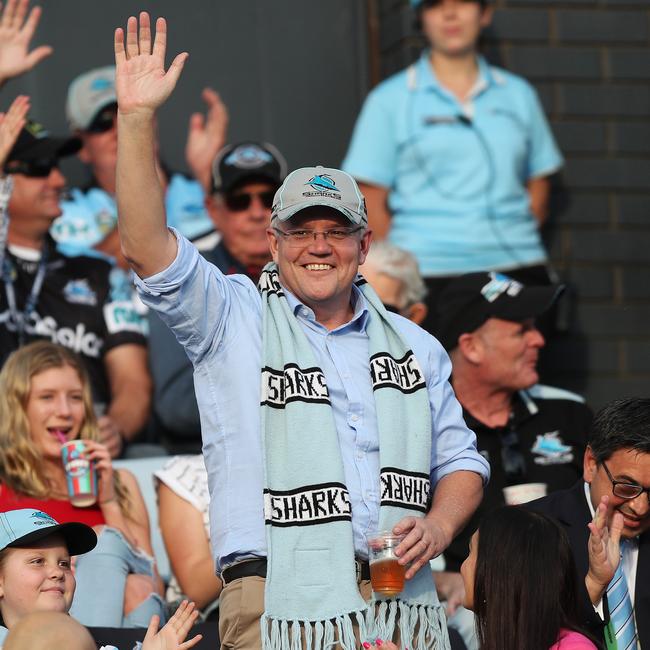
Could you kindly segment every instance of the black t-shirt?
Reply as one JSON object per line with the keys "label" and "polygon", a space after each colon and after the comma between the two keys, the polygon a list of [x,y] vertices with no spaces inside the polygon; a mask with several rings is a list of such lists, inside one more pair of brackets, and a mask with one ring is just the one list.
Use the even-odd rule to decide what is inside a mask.
{"label": "black t-shirt", "polygon": [[[593,414],[580,397],[568,391],[544,385],[537,385],[514,396],[511,419],[505,427],[489,428],[464,409],[464,417],[467,424],[476,434],[478,451],[489,461],[491,468],[491,478],[485,489],[482,503],[465,528],[454,540],[444,553],[448,571],[458,571],[463,560],[467,557],[469,540],[484,514],[504,504],[503,488],[509,485],[528,483],[547,483],[548,493],[571,487],[582,474],[584,452]],[[513,449],[503,449],[510,446],[518,449],[523,466],[518,472],[506,473],[505,464],[512,463]]]}
{"label": "black t-shirt", "polygon": [[[48,239],[46,272],[36,305],[25,327],[24,344],[41,339],[48,339],[78,353],[84,361],[91,380],[94,401],[110,403],[110,390],[103,362],[104,354],[117,346],[129,343],[145,345],[143,317],[136,311],[127,275],[102,259],[84,256],[68,257],[56,251],[52,241]],[[19,257],[8,251],[7,258],[13,268],[12,276],[17,311],[22,314],[39,266],[39,262]],[[7,284],[3,276],[0,294],[0,367],[4,363],[9,354],[19,347],[19,339],[15,320],[9,307]]]}

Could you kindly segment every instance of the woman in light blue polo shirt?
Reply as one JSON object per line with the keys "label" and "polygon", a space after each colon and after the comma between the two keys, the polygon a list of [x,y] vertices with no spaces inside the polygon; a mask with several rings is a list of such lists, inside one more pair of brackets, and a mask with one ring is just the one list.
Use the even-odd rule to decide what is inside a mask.
{"label": "woman in light blue polo shirt", "polygon": [[534,89],[524,79],[492,66],[477,54],[480,31],[489,24],[493,12],[485,0],[411,0],[430,46],[416,63],[378,85],[368,96],[356,124],[343,167],[358,180],[367,201],[371,226],[377,238],[389,237],[394,244],[415,254],[429,289],[429,313],[434,317],[423,325],[434,328],[436,296],[451,276],[482,270],[503,270],[522,282],[549,283],[546,254],[538,231],[546,218],[550,177],[563,163]]}

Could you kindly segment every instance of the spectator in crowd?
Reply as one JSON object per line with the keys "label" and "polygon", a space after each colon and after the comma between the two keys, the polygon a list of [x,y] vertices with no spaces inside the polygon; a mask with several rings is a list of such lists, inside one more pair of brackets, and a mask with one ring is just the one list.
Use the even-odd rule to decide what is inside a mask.
{"label": "spectator in crowd", "polygon": [[582,621],[600,638],[604,637],[607,647],[629,648],[650,647],[650,508],[650,397],[621,399],[611,402],[596,415],[584,456],[584,479],[577,482],[572,488],[555,493],[526,505],[531,509],[555,516],[567,531],[576,565]]}
{"label": "spectator in crowd", "polygon": [[[146,626],[152,614],[162,611],[161,589],[152,556],[148,514],[135,477],[126,470],[114,470],[107,448],[98,441],[98,434],[85,367],[77,356],[65,348],[46,341],[38,341],[20,348],[10,356],[0,373],[0,511],[22,508],[35,508],[51,513],[61,522],[81,521],[100,530],[97,549],[77,561],[77,595],[71,611],[83,624],[110,627]],[[84,508],[75,507],[68,498],[66,473],[61,456],[61,440],[84,440],[86,458],[93,463],[97,474],[98,498],[95,504]]]}
{"label": "spectator in crowd", "polygon": [[41,61],[52,53],[52,47],[44,45],[37,47],[30,52],[30,44],[39,22],[41,14],[41,7],[35,7],[27,14],[29,0],[7,0],[0,15],[0,88],[10,79],[21,75],[30,70]]}
{"label": "spectator in crowd", "polygon": [[[92,175],[90,183],[85,188],[73,188],[70,199],[62,202],[63,214],[53,223],[52,234],[62,252],[70,255],[100,253],[128,268],[121,254],[117,229],[117,209],[115,201],[115,169],[117,153],[115,66],[106,66],[88,71],[77,77],[69,86],[66,107],[66,116],[74,135],[80,138],[82,145],[78,155],[81,161],[87,165]],[[197,181],[170,171],[160,160],[156,143],[156,167],[165,189],[165,202],[171,224],[200,247],[212,248],[216,239],[213,224],[204,207],[204,194],[210,186],[210,165],[216,154],[223,145],[227,123],[227,112],[217,93],[207,87],[203,92],[203,98],[209,109],[207,122],[200,113],[192,115],[186,149],[187,162]]]}
{"label": "spectator in crowd", "polygon": [[368,204],[369,224],[378,239],[389,238],[394,244],[415,254],[428,288],[429,315],[423,326],[433,333],[438,294],[451,277],[480,270],[507,270],[515,278],[528,283],[550,284],[550,275],[539,231],[548,214],[549,176],[560,168],[563,162],[534,90],[525,80],[487,63],[478,53],[479,34],[491,21],[492,9],[486,0],[411,0],[428,47],[418,61],[380,84],[369,94],[358,119],[342,168],[357,179]]}
{"label": "spectator in crowd", "polygon": [[4,257],[0,298],[0,364],[17,348],[33,340],[48,339],[68,347],[82,356],[91,378],[94,401],[105,414],[100,420],[101,439],[108,446],[113,457],[119,454],[124,440],[131,440],[141,430],[149,414],[151,380],[149,376],[142,317],[138,314],[131,298],[128,279],[124,273],[101,260],[87,257],[68,257],[58,252],[48,232],[52,222],[61,212],[60,199],[66,182],[58,167],[60,159],[77,151],[81,143],[73,138],[63,139],[51,137],[40,125],[29,121],[22,129],[3,166],[4,173],[12,175],[13,191],[5,184],[8,213],[0,216],[0,257]]}
{"label": "spectator in crowd", "polygon": [[[272,199],[286,172],[286,163],[281,155],[273,146],[254,142],[226,146],[216,157],[213,166],[213,180],[211,190],[206,199],[206,208],[216,228],[221,234],[221,241],[212,249],[201,254],[225,274],[245,274],[257,283],[263,267],[270,259],[266,230],[270,223]],[[199,453],[201,446],[200,420],[194,389],[192,365],[184,349],[154,311],[149,311],[149,336],[150,364],[154,385],[154,412],[161,427],[165,445],[172,453]],[[193,598],[202,607],[202,599]]]}
{"label": "spectator in crowd", "polygon": [[464,419],[477,436],[478,451],[491,463],[491,480],[486,488],[483,502],[468,525],[445,552],[448,570],[456,573],[467,552],[469,538],[484,513],[504,503],[504,487],[542,483],[550,492],[570,487],[581,474],[581,460],[593,414],[580,396],[558,388],[538,384],[537,358],[545,340],[535,325],[535,319],[549,309],[559,291],[558,287],[526,286],[503,274],[478,272],[454,279],[440,296],[438,338],[450,354],[452,365],[452,382],[456,396],[463,407]]}
{"label": "spectator in crowd", "polygon": [[475,611],[480,650],[596,650],[596,645],[581,631],[578,612],[575,567],[567,534],[556,521],[542,514],[529,512],[517,507],[502,507],[485,516],[470,542],[470,554],[461,567],[466,592],[465,606]]}
{"label": "spectator in crowd", "polygon": [[383,240],[372,243],[364,264],[360,267],[360,271],[375,291],[384,305],[388,310],[401,315],[420,325],[426,317],[427,307],[424,301],[426,294],[426,287],[421,277],[415,257],[408,252],[393,245],[387,241]]}
{"label": "spectator in crowd", "polygon": [[[147,12],[115,33],[118,107],[118,206],[123,252],[139,277],[136,283],[148,305],[157,310],[193,359],[209,486],[212,548],[225,585],[220,600],[220,635],[223,646],[257,648],[287,648],[302,635],[354,646],[354,621],[364,621],[359,633],[362,638],[379,626],[389,638],[398,628],[407,647],[442,647],[446,642],[444,614],[437,601],[428,560],[444,549],[478,504],[489,467],[475,449],[473,435],[465,426],[447,378],[447,358],[435,340],[406,319],[388,313],[366,282],[358,289],[353,283],[371,241],[363,199],[350,175],[321,167],[297,170],[289,174],[275,196],[271,228],[267,232],[274,263],[264,268],[259,291],[245,275],[225,276],[179,234],[167,228],[161,190],[152,159],[155,111],[173,91],[187,55],[179,54],[164,73],[166,22],[158,18],[154,43]],[[369,597],[367,545],[362,533],[377,525],[406,535],[397,549],[400,564],[408,565],[397,618],[395,599],[376,609],[360,595],[360,586]],[[408,479],[412,489],[380,504],[380,466],[382,480],[392,487]],[[267,546],[262,511],[269,525]],[[421,638],[413,639],[416,624]]]}
{"label": "spectator in crowd", "polygon": [[[0,643],[7,637],[6,648],[37,650],[41,648],[74,648],[71,634],[87,643],[88,631],[77,623],[65,624],[75,620],[67,615],[74,597],[76,585],[75,575],[79,570],[73,571],[71,556],[91,552],[98,542],[96,534],[89,526],[76,522],[60,524],[47,513],[32,509],[20,509],[0,512]],[[190,648],[201,640],[200,634],[183,643],[197,616],[193,603],[183,601],[163,629],[158,632],[159,617],[153,616],[148,625],[148,630],[142,646],[142,650],[169,650]]]}

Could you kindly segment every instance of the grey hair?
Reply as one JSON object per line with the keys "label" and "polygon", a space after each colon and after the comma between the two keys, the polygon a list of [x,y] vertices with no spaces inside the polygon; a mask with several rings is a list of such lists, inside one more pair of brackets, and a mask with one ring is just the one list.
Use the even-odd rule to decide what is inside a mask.
{"label": "grey hair", "polygon": [[372,243],[364,264],[372,265],[376,271],[394,279],[403,284],[402,296],[405,302],[404,308],[416,303],[423,301],[427,293],[426,286],[420,274],[417,261],[413,255],[407,251],[397,247],[385,240]]}

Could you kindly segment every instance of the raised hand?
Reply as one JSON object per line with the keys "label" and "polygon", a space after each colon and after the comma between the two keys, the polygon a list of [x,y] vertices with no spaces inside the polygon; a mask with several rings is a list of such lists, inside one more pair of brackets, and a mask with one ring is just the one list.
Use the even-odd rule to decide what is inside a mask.
{"label": "raised hand", "polygon": [[197,635],[187,641],[184,641],[198,616],[198,611],[195,611],[195,604],[184,600],[174,614],[160,631],[158,631],[159,617],[153,615],[142,645],[142,650],[185,650],[193,647],[202,639],[202,635]]}
{"label": "raised hand", "polygon": [[19,135],[21,130],[26,122],[26,116],[30,107],[30,101],[28,96],[20,95],[15,98],[6,114],[0,114],[0,170],[4,166],[5,162]]}
{"label": "raised hand", "polygon": [[115,30],[114,40],[116,67],[116,91],[119,111],[124,115],[135,114],[151,114],[169,97],[179,78],[185,62],[189,55],[185,52],[177,55],[166,73],[164,67],[167,34],[165,18],[158,18],[156,22],[156,33],[152,45],[152,37],[149,14],[141,11],[139,21],[133,15],[127,20],[126,43],[123,29],[119,28]]}
{"label": "raised hand", "polygon": [[208,108],[206,118],[200,113],[193,113],[190,119],[188,137],[185,152],[187,162],[195,177],[203,186],[206,192],[210,189],[211,165],[218,152],[225,145],[228,120],[228,113],[225,105],[218,94],[212,88],[205,88],[202,93],[202,97]]}
{"label": "raised hand", "polygon": [[0,84],[31,69],[42,60],[51,54],[53,50],[50,46],[39,46],[30,52],[29,47],[41,15],[41,7],[34,7],[25,21],[29,0],[8,0],[0,18]]}
{"label": "raised hand", "polygon": [[620,561],[620,539],[624,524],[624,519],[621,513],[614,513],[609,524],[607,523],[609,502],[609,496],[604,495],[596,510],[593,521],[588,524],[590,535],[588,542],[589,569],[585,581],[592,602],[597,603],[601,598],[614,575]]}

